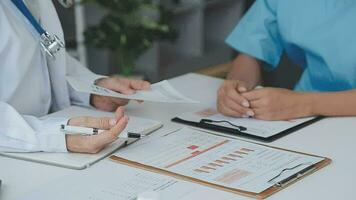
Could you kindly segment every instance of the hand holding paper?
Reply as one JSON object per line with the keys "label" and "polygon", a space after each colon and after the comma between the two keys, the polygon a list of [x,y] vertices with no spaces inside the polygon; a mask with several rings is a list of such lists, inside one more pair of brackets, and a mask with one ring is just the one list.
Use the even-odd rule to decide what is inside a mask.
{"label": "hand holding paper", "polygon": [[135,100],[149,101],[153,102],[176,103],[200,103],[196,101],[182,95],[170,85],[168,81],[162,81],[158,83],[152,85],[150,90],[144,91],[137,91],[136,93],[129,95],[122,94],[103,87],[102,87],[82,81],[74,77],[66,77],[71,86],[77,91],[87,93],[99,95],[124,99]]}
{"label": "hand holding paper", "polygon": [[[107,77],[98,79],[95,81],[95,85],[112,90],[119,93],[128,95],[133,94],[137,91],[145,90],[149,90],[151,85],[149,82],[141,80],[129,79],[116,76],[110,76],[112,77]],[[109,97],[101,95],[91,94],[90,97],[90,104],[97,108],[101,110],[109,111],[113,111],[114,110],[119,106],[124,106],[128,104],[130,100],[126,99],[111,97]]]}

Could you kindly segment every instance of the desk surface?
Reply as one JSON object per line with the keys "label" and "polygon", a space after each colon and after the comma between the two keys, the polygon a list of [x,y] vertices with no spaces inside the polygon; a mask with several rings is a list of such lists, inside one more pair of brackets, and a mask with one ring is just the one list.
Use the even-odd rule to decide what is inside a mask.
{"label": "desk surface", "polygon": [[[329,166],[318,172],[272,196],[268,199],[298,200],[303,199],[354,199],[354,193],[356,182],[356,156],[353,155],[356,151],[356,135],[353,128],[356,121],[356,117],[349,117],[345,118],[327,118],[269,144],[275,146],[325,156],[333,159],[333,163]],[[64,176],[71,176],[74,180],[82,171],[73,170],[50,166],[18,160],[2,157],[0,157],[0,177],[3,181],[0,193],[0,199],[3,200],[15,199],[40,186]],[[194,74],[188,74],[170,80],[171,84],[181,92],[187,96],[200,101],[206,105],[215,105],[216,92],[222,80]],[[150,118],[159,120],[165,123],[166,127],[181,126],[181,125],[171,123],[170,119],[178,113],[188,112],[197,105],[179,105],[146,103],[140,105],[134,103],[130,104],[126,110],[129,115]],[[116,163],[102,161],[91,167],[103,167]],[[241,196],[239,199],[250,199]],[[205,199],[202,195],[201,199]]]}

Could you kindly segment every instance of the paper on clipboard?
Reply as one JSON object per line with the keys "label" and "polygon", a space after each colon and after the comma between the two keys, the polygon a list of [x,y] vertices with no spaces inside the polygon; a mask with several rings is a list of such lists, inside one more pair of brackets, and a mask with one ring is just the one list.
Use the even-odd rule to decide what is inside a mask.
{"label": "paper on clipboard", "polygon": [[211,134],[190,128],[184,128],[180,130],[143,143],[139,142],[117,152],[115,156],[137,163],[184,176],[230,189],[256,193],[260,193],[270,188],[279,182],[295,174],[304,169],[322,161],[324,158],[297,153],[273,148],[240,140],[236,140]]}
{"label": "paper on clipboard", "polygon": [[205,108],[194,112],[184,113],[178,116],[179,118],[190,121],[198,122],[203,119],[207,119],[212,120],[219,122],[220,123],[213,122],[210,124],[231,128],[237,128],[231,125],[242,126],[246,128],[243,132],[263,138],[267,138],[279,133],[283,131],[296,126],[312,120],[317,117],[309,117],[291,120],[279,121],[268,121],[251,118],[237,118],[225,116],[219,113],[216,109],[212,108]]}
{"label": "paper on clipboard", "polygon": [[109,89],[92,84],[81,80],[75,77],[67,77],[67,80],[72,87],[76,90],[80,92],[88,93],[105,96],[134,100],[140,100],[153,102],[172,103],[199,103],[199,102],[184,96],[171,86],[169,82],[166,80],[151,85],[151,89],[147,91],[138,91],[134,94],[130,95],[126,95],[113,91]]}

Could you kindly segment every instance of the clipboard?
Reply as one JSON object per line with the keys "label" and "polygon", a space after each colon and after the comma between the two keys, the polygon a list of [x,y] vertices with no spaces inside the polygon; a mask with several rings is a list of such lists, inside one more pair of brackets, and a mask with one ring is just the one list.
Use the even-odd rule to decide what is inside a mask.
{"label": "clipboard", "polygon": [[[162,169],[152,166],[113,155],[109,158],[113,161],[122,164],[141,169],[173,177],[182,180],[191,182],[210,187],[224,191],[233,193],[241,195],[258,199],[264,199],[291,185],[304,178],[325,167],[330,164],[332,160],[328,158],[306,153],[279,148],[267,145],[250,142],[249,143],[255,144],[274,149],[298,154],[307,156],[311,156],[323,159],[316,163],[298,171],[273,184],[274,185],[265,190],[259,193],[250,192],[234,188],[224,186],[181,174]],[[275,179],[289,168],[285,168],[276,176],[271,178],[268,182]],[[209,133],[214,135],[214,133]]]}
{"label": "clipboard", "polygon": [[170,120],[173,122],[188,125],[193,127],[200,128],[208,130],[215,131],[235,136],[238,136],[246,138],[264,142],[272,142],[278,139],[294,132],[318,121],[324,118],[322,116],[318,116],[313,118],[309,120],[304,122],[288,128],[274,134],[268,137],[264,137],[256,135],[249,133],[237,128],[228,127],[211,123],[210,124],[208,119],[201,119],[198,121],[188,120],[181,117],[176,117]]}

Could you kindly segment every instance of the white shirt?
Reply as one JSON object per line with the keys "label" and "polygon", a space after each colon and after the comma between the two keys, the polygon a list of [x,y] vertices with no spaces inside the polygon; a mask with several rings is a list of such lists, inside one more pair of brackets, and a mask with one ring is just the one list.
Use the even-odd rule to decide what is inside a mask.
{"label": "white shirt", "polygon": [[[1,0],[0,5],[0,110],[1,115],[0,126],[0,151],[13,152],[31,152],[36,151],[59,152],[67,152],[65,137],[59,130],[60,124],[66,123],[67,119],[57,119],[53,118],[42,120],[39,117],[46,115],[51,111],[56,111],[72,105],[89,105],[89,95],[75,92],[67,83],[65,79],[66,75],[79,76],[84,80],[89,81],[93,81],[99,77],[91,72],[70,56],[63,50],[56,56],[56,60],[47,59],[45,54],[41,48],[39,41],[39,35],[28,21],[10,0]],[[49,33],[58,35],[63,41],[63,32],[55,9],[51,1],[35,0],[27,0],[26,2],[33,15],[38,18],[41,24]]]}

